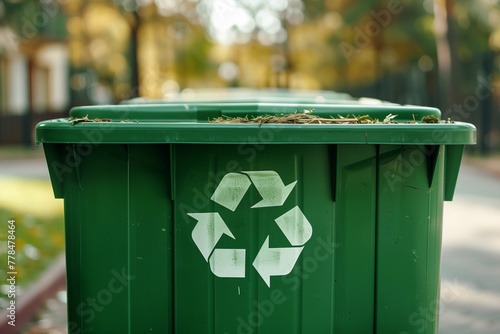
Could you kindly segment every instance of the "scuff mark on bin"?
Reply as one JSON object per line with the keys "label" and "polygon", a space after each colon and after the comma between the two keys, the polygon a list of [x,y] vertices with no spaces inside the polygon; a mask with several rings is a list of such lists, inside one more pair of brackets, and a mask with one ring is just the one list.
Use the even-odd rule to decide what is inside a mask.
{"label": "scuff mark on bin", "polygon": [[416,250],[414,249],[412,249],[413,259],[414,262],[417,262],[418,256],[416,253]]}

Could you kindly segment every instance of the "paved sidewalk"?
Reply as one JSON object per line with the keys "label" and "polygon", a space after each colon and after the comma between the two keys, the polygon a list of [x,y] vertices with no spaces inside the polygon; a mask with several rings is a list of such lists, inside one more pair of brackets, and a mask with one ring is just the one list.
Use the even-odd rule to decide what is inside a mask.
{"label": "paved sidewalk", "polygon": [[474,166],[484,171],[495,175],[500,177],[500,154],[495,154],[497,155],[492,155],[487,157],[473,156],[468,155],[464,156],[464,163]]}
{"label": "paved sidewalk", "polygon": [[440,320],[440,334],[500,334],[500,177],[496,176],[496,169],[477,168],[465,162],[461,168],[454,200],[445,203],[443,235],[442,264],[442,282]]}
{"label": "paved sidewalk", "polygon": [[5,160],[0,162],[0,177],[4,176],[13,177],[28,178],[49,179],[49,173],[47,165],[45,159],[38,158],[36,159],[21,159]]}

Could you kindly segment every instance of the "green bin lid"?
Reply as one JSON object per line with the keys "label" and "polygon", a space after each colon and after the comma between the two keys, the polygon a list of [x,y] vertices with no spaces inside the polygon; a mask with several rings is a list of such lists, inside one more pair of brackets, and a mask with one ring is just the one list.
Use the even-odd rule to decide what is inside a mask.
{"label": "green bin lid", "polygon": [[[318,143],[375,144],[414,144],[433,145],[448,144],[455,145],[474,144],[476,140],[476,131],[473,125],[463,122],[423,124],[419,121],[425,116],[434,116],[440,119],[442,115],[438,109],[425,107],[405,106],[384,103],[371,105],[355,101],[337,100],[333,103],[296,103],[284,98],[278,99],[279,103],[265,103],[258,99],[251,99],[247,102],[224,100],[213,102],[196,100],[192,101],[186,100],[174,102],[123,104],[119,105],[76,107],[70,111],[71,119],[65,118],[45,121],[38,124],[36,130],[36,142],[43,143],[131,144],[136,143],[214,143],[218,144],[231,143],[311,144]],[[208,121],[221,116],[238,117],[255,117],[265,115],[278,115],[304,111],[313,109],[313,114],[324,118],[366,115],[382,120],[390,114],[398,116],[393,120],[401,124],[255,124],[215,123]],[[74,122],[74,118],[85,118],[107,120],[107,122]]]}
{"label": "green bin lid", "polygon": [[[270,89],[231,88],[220,89],[218,88],[210,89],[188,89],[177,95],[169,95],[162,99],[153,99],[142,97],[121,101],[120,104],[151,104],[174,103],[187,103],[191,104],[210,103],[279,103],[308,104],[314,103],[319,104],[337,104],[356,103],[354,98],[348,94],[331,91],[317,90]],[[361,103],[375,101],[382,102],[378,100],[363,98],[360,99]]]}

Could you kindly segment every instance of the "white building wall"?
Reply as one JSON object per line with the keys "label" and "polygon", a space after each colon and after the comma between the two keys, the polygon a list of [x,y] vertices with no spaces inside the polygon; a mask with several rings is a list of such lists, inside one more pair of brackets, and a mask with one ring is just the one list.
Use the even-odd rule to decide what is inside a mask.
{"label": "white building wall", "polygon": [[6,79],[7,87],[7,101],[6,105],[8,113],[20,115],[27,113],[29,109],[29,89],[28,62],[25,56],[21,54],[14,54],[9,60],[7,66],[7,81]]}
{"label": "white building wall", "polygon": [[53,111],[63,111],[68,107],[69,103],[69,61],[67,47],[63,44],[53,44],[43,47],[39,52],[36,61],[38,66],[48,69],[48,81],[49,85],[48,90],[48,101],[47,109]]}

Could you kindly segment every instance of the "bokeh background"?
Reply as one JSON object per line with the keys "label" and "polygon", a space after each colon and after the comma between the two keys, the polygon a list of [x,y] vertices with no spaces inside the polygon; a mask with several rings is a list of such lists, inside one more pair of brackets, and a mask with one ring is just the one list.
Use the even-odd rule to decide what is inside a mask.
{"label": "bokeh background", "polygon": [[[39,121],[67,116],[71,106],[115,103],[132,98],[168,99],[197,96],[222,97],[234,87],[316,90],[330,90],[403,104],[434,106],[442,110],[443,118],[474,123],[478,130],[478,145],[467,148],[466,171],[472,175],[488,173],[494,181],[469,182],[491,187],[477,192],[492,201],[491,207],[500,205],[500,190],[491,189],[500,176],[500,74],[500,4],[497,0],[194,0],[0,0],[0,280],[0,312],[5,306],[5,294],[7,219],[15,218],[17,223],[17,268],[20,294],[30,297],[31,308],[17,329],[24,333],[64,333],[64,300],[63,267],[64,231],[61,201],[53,198],[41,148],[34,145],[34,127]],[[486,211],[491,222],[485,233],[500,226],[498,211]],[[491,301],[490,314],[500,315],[500,304]],[[483,328],[497,328],[498,322],[487,321]],[[466,186],[456,188],[469,192]]]}
{"label": "bokeh background", "polygon": [[0,5],[0,115],[1,119],[0,144],[33,143],[33,126],[42,119],[66,115],[70,106],[111,103],[137,96],[159,98],[191,94],[193,89],[212,87],[267,87],[340,91],[359,97],[371,97],[404,104],[416,104],[440,107],[446,116],[475,123],[479,130],[480,145],[476,149],[486,152],[491,148],[500,148],[500,120],[498,109],[498,92],[500,59],[497,54],[500,49],[500,7],[496,0],[426,0],[422,1],[394,0],[116,0],[98,1],[66,0],[1,0]]}

